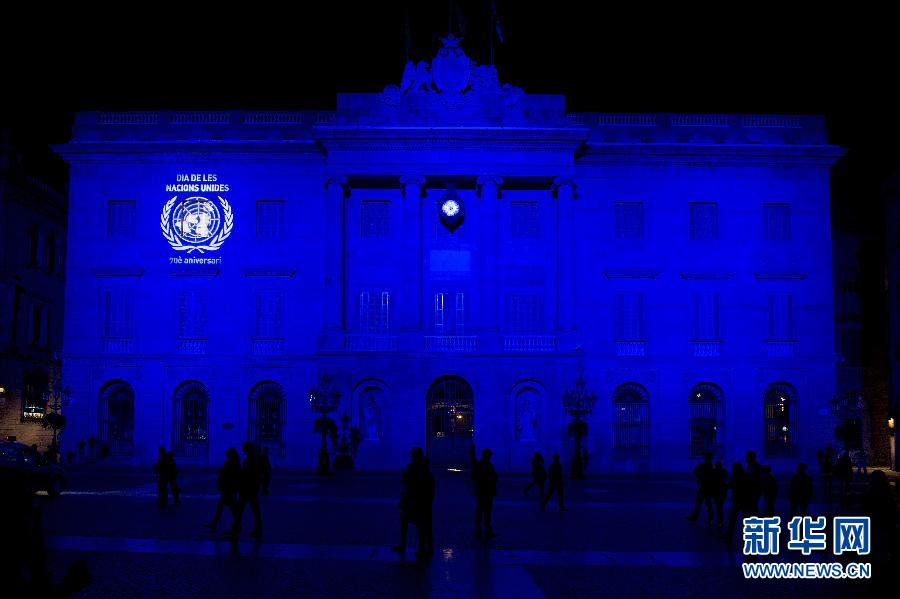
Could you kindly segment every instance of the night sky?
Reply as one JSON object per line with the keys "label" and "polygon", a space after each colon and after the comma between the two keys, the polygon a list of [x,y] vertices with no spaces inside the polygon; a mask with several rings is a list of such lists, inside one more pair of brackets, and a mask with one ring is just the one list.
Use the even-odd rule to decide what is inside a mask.
{"label": "night sky", "polygon": [[[67,141],[73,112],[81,109],[228,108],[330,109],[337,91],[377,91],[399,81],[405,57],[407,22],[414,59],[430,58],[448,27],[465,32],[464,48],[479,62],[488,61],[489,0],[421,0],[417,2],[362,2],[294,3],[292,9],[255,2],[234,7],[225,3],[202,10],[159,4],[117,4],[101,9],[40,7],[30,15],[6,14],[3,43],[2,120],[28,155],[29,170],[60,184],[65,181],[65,167],[53,160],[45,145]],[[647,111],[819,113],[827,116],[832,141],[851,150],[835,169],[835,196],[842,225],[867,229],[879,221],[878,190],[881,180],[900,165],[898,112],[900,75],[895,20],[885,12],[856,13],[842,5],[815,4],[805,13],[759,3],[731,4],[696,11],[674,4],[662,9],[638,2],[621,11],[614,3],[495,1],[505,42],[495,47],[500,78],[528,91],[565,93],[570,111]]]}

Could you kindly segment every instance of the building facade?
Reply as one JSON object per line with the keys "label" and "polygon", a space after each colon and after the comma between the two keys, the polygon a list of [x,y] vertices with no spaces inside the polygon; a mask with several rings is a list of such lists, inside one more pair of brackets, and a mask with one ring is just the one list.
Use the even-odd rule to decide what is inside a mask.
{"label": "building facade", "polygon": [[52,438],[52,431],[42,426],[47,412],[48,379],[57,367],[54,357],[62,347],[66,212],[65,194],[26,173],[23,157],[15,148],[8,134],[0,130],[0,316],[0,439],[14,439],[29,444],[38,444],[43,451]]}
{"label": "building facade", "polygon": [[401,83],[374,94],[340,94],[334,112],[175,112],[79,113],[71,142],[57,149],[72,165],[63,378],[73,391],[66,442],[94,436],[122,458],[148,463],[160,444],[171,445],[188,461],[218,463],[227,448],[251,439],[269,446],[276,462],[300,466],[314,465],[321,437],[314,433],[309,389],[325,374],[341,399],[335,415],[346,413],[363,434],[357,462],[363,468],[395,468],[406,462],[410,446],[424,446],[435,465],[466,464],[470,445],[492,448],[499,468],[524,470],[533,451],[572,453],[563,396],[580,375],[598,398],[588,419],[590,470],[683,469],[708,449],[728,461],[752,448],[775,464],[808,460],[834,433],[828,402],[835,395],[836,367],[829,202],[829,167],[841,152],[828,144],[822,118],[772,115],[566,113],[563,96],[529,94],[498,82],[494,68],[472,64],[452,38],[433,60],[407,66]]}

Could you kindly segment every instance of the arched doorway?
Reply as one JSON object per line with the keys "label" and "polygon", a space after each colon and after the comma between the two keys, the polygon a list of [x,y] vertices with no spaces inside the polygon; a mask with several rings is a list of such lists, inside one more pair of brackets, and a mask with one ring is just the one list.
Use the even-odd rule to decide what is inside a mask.
{"label": "arched doorway", "polygon": [[470,385],[463,379],[451,376],[441,378],[435,381],[428,390],[426,403],[427,443],[427,453],[432,464],[443,466],[466,466],[469,461],[469,450],[474,438],[474,397]]}
{"label": "arched doorway", "polygon": [[100,390],[99,412],[100,420],[99,433],[101,442],[108,444],[110,452],[115,455],[130,455],[133,451],[134,415],[134,393],[132,387],[126,382],[119,380],[114,380],[106,383]]}

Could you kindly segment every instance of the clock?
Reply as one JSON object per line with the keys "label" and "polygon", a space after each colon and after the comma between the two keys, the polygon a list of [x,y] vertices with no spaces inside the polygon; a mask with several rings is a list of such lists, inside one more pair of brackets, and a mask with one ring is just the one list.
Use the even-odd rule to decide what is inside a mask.
{"label": "clock", "polygon": [[438,202],[438,215],[441,222],[451,233],[461,225],[464,217],[464,205],[462,200],[458,195],[452,184]]}

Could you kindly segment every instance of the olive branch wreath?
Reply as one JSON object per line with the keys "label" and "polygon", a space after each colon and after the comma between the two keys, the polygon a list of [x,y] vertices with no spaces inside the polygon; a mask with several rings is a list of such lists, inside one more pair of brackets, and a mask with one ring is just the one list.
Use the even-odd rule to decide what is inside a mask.
{"label": "olive branch wreath", "polygon": [[178,196],[174,196],[165,204],[161,214],[161,219],[160,224],[163,235],[175,251],[186,251],[190,253],[196,250],[201,252],[218,250],[229,236],[233,227],[233,212],[231,207],[227,200],[221,196],[217,196],[223,207],[223,227],[220,231],[208,244],[202,245],[185,245],[175,236],[170,227],[170,215]]}

